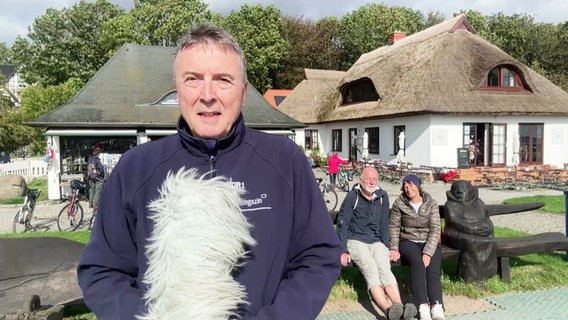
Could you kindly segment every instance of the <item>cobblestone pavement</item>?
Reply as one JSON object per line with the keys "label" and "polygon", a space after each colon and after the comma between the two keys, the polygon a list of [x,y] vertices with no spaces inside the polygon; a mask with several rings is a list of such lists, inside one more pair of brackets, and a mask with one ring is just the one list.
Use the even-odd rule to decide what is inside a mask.
{"label": "cobblestone pavement", "polygon": [[[34,212],[34,217],[32,221],[32,226],[34,226],[36,231],[57,231],[57,218],[59,213],[68,202],[52,201],[43,201],[38,203],[37,203]],[[0,234],[12,232],[12,227],[15,216],[19,209],[19,205],[0,205]],[[91,210],[88,206],[88,202],[80,202],[81,205],[84,211],[84,215],[83,222],[79,229],[86,229],[89,220],[91,216]]]}

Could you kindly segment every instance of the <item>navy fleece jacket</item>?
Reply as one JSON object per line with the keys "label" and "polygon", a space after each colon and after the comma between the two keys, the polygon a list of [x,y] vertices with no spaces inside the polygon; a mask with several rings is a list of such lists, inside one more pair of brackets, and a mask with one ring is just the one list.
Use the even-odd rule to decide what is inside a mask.
{"label": "navy fleece jacket", "polygon": [[[159,197],[158,190],[169,171],[177,172],[181,167],[197,169],[204,174],[212,170],[228,179],[234,184],[246,190],[241,208],[253,226],[252,233],[257,243],[237,279],[246,289],[248,304],[238,311],[242,319],[315,319],[340,273],[340,255],[342,251],[311,169],[297,145],[285,137],[266,134],[247,128],[241,115],[229,136],[218,141],[211,151],[204,143],[188,134],[189,130],[181,117],[178,123],[178,134],[138,146],[125,153],[115,167],[102,193],[97,219],[89,242],[84,249],[78,268],[78,278],[87,306],[101,319],[134,319],[146,309],[142,299],[144,292],[142,278],[148,266],[144,248],[153,229],[147,206],[149,202]],[[189,207],[186,214],[192,214]]]}
{"label": "navy fleece jacket", "polygon": [[346,246],[349,239],[356,240],[369,244],[377,242],[382,242],[388,249],[390,245],[389,225],[390,221],[390,207],[388,194],[383,190],[377,187],[372,200],[368,200],[361,194],[360,187],[356,186],[347,194],[338,214],[337,225],[336,230],[344,251],[347,252]]}

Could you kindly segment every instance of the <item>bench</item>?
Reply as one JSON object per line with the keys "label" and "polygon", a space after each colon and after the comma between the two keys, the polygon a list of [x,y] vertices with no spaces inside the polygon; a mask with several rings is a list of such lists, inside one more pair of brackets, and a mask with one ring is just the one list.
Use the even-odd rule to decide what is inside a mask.
{"label": "bench", "polygon": [[568,253],[568,238],[563,233],[557,232],[549,232],[529,236],[519,237],[496,238],[497,249],[498,269],[499,274],[503,282],[510,283],[510,273],[509,258],[531,254],[556,251],[564,251]]}
{"label": "bench", "polygon": [[[558,232],[550,232],[533,235],[520,237],[513,237],[495,238],[497,254],[498,273],[503,282],[510,283],[510,257],[516,257],[531,254],[558,251],[565,251],[568,255],[568,237],[562,233]],[[514,213],[539,209],[545,204],[539,202],[535,203],[508,205],[486,205],[489,216]],[[449,247],[443,243],[441,244],[442,254],[442,260],[455,259],[459,258],[460,250],[455,248]],[[336,224],[338,211],[331,211],[330,216],[334,224]],[[400,260],[396,262],[391,262],[391,266],[398,266],[405,265],[405,262]],[[444,220],[444,206],[439,205],[440,218]]]}

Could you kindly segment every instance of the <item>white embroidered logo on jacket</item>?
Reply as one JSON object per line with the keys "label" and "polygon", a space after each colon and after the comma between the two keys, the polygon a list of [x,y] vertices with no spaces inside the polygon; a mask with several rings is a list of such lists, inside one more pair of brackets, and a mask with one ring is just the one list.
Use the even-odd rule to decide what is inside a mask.
{"label": "white embroidered logo on jacket", "polygon": [[210,179],[198,176],[196,170],[181,168],[174,176],[170,171],[160,190],[160,198],[150,203],[149,207],[155,226],[147,247],[147,251],[149,266],[142,281],[149,287],[144,297],[148,309],[146,314],[137,317],[142,320],[219,319],[225,320],[234,315],[238,304],[247,303],[245,288],[230,275],[234,268],[238,267],[247,253],[246,247],[256,244],[250,233],[251,226],[240,211],[241,195],[244,191],[231,185],[223,176]]}

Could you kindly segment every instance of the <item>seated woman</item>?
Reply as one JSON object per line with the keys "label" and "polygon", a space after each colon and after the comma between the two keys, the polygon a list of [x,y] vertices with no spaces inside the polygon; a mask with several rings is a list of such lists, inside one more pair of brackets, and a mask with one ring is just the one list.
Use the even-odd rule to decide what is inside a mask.
{"label": "seated woman", "polygon": [[441,263],[442,257],[439,242],[441,227],[438,204],[431,195],[421,190],[421,179],[415,175],[406,175],[402,181],[402,193],[393,204],[390,214],[390,257],[392,261],[397,261],[402,257],[410,266],[412,286],[415,300],[421,320],[428,320],[433,319],[438,320],[445,319],[441,283]]}

